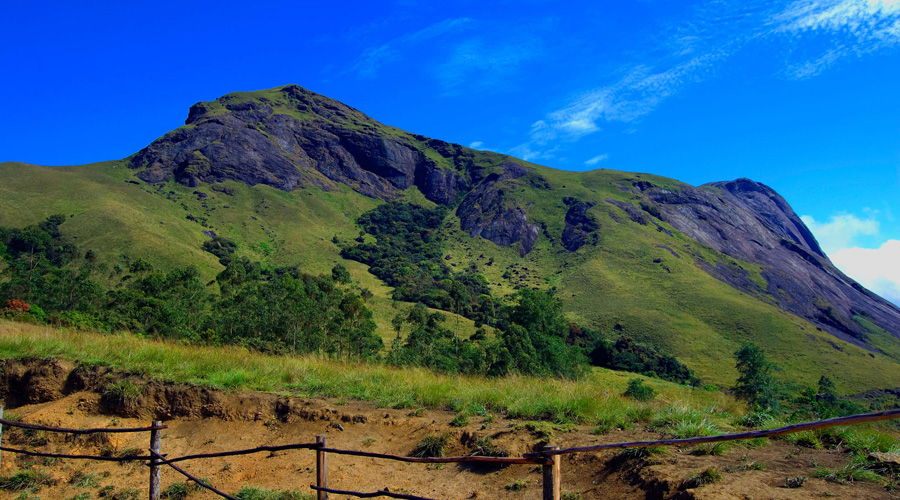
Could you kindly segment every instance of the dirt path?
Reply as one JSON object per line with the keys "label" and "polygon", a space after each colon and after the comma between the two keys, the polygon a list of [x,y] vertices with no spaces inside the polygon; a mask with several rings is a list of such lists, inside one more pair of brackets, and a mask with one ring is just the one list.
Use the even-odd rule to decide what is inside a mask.
{"label": "dirt path", "polygon": [[[450,434],[446,455],[467,455],[475,438],[487,436],[514,457],[549,443],[569,446],[648,439],[659,436],[642,430],[593,435],[586,426],[554,431],[549,438],[531,430],[525,421],[473,416],[464,427],[452,427],[453,412],[385,409],[361,402],[339,403],[256,393],[229,393],[193,387],[165,385],[98,369],[84,370],[58,362],[3,362],[0,390],[9,410],[25,422],[67,427],[143,426],[154,418],[162,418],[169,427],[163,434],[162,451],[172,456],[314,441],[314,435],[325,434],[331,447],[407,455],[426,434]],[[613,452],[565,455],[562,468],[563,491],[572,499],[696,498],[700,499],[893,498],[878,484],[839,485],[812,478],[813,463],[834,468],[848,458],[839,452],[794,447],[783,441],[771,441],[768,445],[752,449],[736,444],[721,456],[694,456],[679,448],[644,459],[625,459]],[[539,467],[524,465],[490,468],[448,464],[442,466],[398,463],[364,458],[330,455],[329,478],[331,487],[364,491],[383,489],[442,499],[540,499],[541,479]],[[121,465],[110,463],[37,459],[2,453],[2,473],[6,478],[26,468],[47,472],[53,483],[35,492],[42,500],[103,498],[114,500],[146,498],[148,468],[140,464]],[[185,470],[232,494],[249,485],[271,490],[298,490],[305,493],[315,480],[314,452],[301,450],[185,462]],[[45,451],[119,454],[147,450],[148,435],[110,434],[91,439],[4,430],[4,445]],[[140,394],[128,403],[104,390],[113,379],[141,387]],[[684,480],[713,466],[723,474],[716,483],[685,489]],[[165,468],[162,479],[163,487],[184,479],[173,471]],[[0,499],[29,499],[35,496],[0,490]],[[801,488],[785,488],[785,479],[807,476]],[[187,498],[194,500],[217,498],[206,492],[192,492]]]}

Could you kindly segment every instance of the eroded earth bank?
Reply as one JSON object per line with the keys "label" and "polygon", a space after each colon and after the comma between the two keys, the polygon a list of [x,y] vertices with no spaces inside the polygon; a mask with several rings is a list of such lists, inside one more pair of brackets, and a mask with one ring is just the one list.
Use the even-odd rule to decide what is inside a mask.
{"label": "eroded earth bank", "polygon": [[[227,392],[186,385],[165,384],[99,367],[84,367],[53,360],[9,360],[0,362],[0,395],[5,399],[6,417],[24,422],[73,428],[142,426],[157,418],[169,425],[162,438],[162,449],[169,457],[311,441],[319,434],[325,434],[331,447],[408,456],[426,435],[449,435],[445,455],[470,455],[478,438],[490,437],[494,445],[515,457],[549,443],[565,447],[660,438],[640,425],[629,431],[616,430],[600,435],[592,434],[590,426],[557,425],[474,415],[462,426],[451,425],[456,413],[434,410],[387,409],[355,401],[327,401],[253,392]],[[563,456],[562,479],[564,498],[596,499],[693,498],[703,499],[856,498],[892,498],[892,494],[876,483],[837,484],[812,477],[814,466],[838,467],[848,459],[840,451],[804,448],[773,439],[759,448],[736,444],[719,456],[695,456],[686,449],[672,448],[665,453],[642,458],[611,451]],[[367,492],[383,489],[440,499],[537,499],[542,496],[540,467],[525,465],[489,468],[452,464],[438,466],[329,455],[329,486]],[[46,481],[22,490],[1,490],[0,499],[146,499],[148,469],[141,463],[124,464],[28,457],[2,452],[2,473],[6,479],[28,469]],[[184,469],[231,494],[250,486],[267,490],[312,493],[308,485],[315,482],[315,454],[307,449],[183,462]],[[146,452],[149,435],[108,434],[91,437],[78,437],[6,428],[3,433],[3,446],[48,452],[96,454],[118,456]],[[714,466],[722,475],[714,483],[692,488],[688,479]],[[185,479],[167,468],[162,475],[163,489]],[[186,499],[218,498],[210,493],[190,490]],[[799,489],[785,486],[806,477]]]}

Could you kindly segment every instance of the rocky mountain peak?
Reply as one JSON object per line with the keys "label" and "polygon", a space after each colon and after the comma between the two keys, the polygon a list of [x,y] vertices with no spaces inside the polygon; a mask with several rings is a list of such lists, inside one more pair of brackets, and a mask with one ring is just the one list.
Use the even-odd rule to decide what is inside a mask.
{"label": "rocky mountain peak", "polygon": [[[452,157],[442,166],[426,153],[436,141],[398,131],[385,126],[349,106],[294,85],[290,85],[266,91],[232,93],[209,102],[200,102],[191,107],[184,126],[161,137],[132,157],[131,165],[143,180],[154,183],[172,179],[192,187],[202,182],[234,180],[251,185],[264,184],[289,191],[298,187],[313,186],[328,190],[344,184],[367,196],[387,200],[396,197],[398,192],[415,185],[431,200],[443,204],[455,203],[460,193],[468,188],[471,178],[462,164]],[[462,146],[440,143],[440,149],[450,151],[463,150]]]}

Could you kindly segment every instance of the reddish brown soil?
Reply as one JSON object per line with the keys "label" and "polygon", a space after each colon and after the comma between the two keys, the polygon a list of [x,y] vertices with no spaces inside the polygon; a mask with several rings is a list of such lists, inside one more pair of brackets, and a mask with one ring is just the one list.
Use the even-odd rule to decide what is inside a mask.
{"label": "reddish brown soil", "polygon": [[[63,363],[36,360],[31,362],[7,361],[1,365],[0,394],[6,400],[8,410],[26,422],[74,428],[147,425],[153,418],[162,418],[169,427],[163,434],[162,449],[169,457],[291,443],[312,442],[317,434],[326,434],[330,447],[407,455],[426,434],[451,434],[448,455],[467,455],[473,436],[488,436],[515,456],[546,444],[512,420],[499,417],[489,423],[476,416],[462,429],[450,426],[454,413],[432,410],[411,414],[409,410],[382,409],[363,402],[338,403],[257,393],[228,393],[195,387],[167,385],[98,369],[84,370]],[[838,451],[797,448],[783,441],[775,441],[755,450],[735,444],[722,456],[695,456],[677,448],[645,460],[623,460],[613,452],[564,455],[562,465],[563,492],[577,493],[581,499],[695,498],[700,499],[893,498],[881,485],[870,483],[843,485],[813,478],[813,463],[834,468],[848,459]],[[490,468],[451,464],[441,466],[403,463],[329,454],[329,484],[334,488],[369,492],[382,489],[444,499],[540,499],[541,476],[538,466],[524,465]],[[301,450],[182,462],[186,470],[232,495],[247,484],[273,490],[311,491],[307,486],[315,481],[315,452]],[[146,498],[148,470],[144,465],[61,460],[49,461],[2,453],[2,475],[8,477],[27,466],[48,472],[55,483],[35,492],[42,499],[98,498],[103,487],[114,487],[104,498],[115,500],[115,493],[130,488],[141,491],[136,498]],[[67,453],[120,453],[126,449],[147,450],[149,435],[106,434],[96,439],[6,430],[3,437],[4,446]],[[557,431],[550,441],[564,447],[655,438],[659,436],[645,431],[617,431],[598,437],[582,426],[571,432]],[[137,403],[130,405],[105,395],[102,387],[114,378],[126,378],[143,387]],[[715,466],[724,476],[716,483],[694,488],[682,487],[687,476]],[[93,486],[80,487],[70,482],[80,473],[93,473]],[[163,487],[185,479],[167,467],[162,474]],[[809,477],[801,488],[784,488],[786,478]],[[194,500],[218,498],[207,492],[194,492],[187,498]],[[26,498],[19,492],[0,491],[0,499]],[[765,463],[765,470],[745,470],[749,462]]]}

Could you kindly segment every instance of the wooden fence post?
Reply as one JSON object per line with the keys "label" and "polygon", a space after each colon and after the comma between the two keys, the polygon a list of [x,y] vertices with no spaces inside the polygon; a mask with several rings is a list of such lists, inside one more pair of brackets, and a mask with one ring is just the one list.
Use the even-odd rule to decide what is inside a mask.
{"label": "wooden fence post", "polygon": [[[327,475],[327,464],[326,453],[321,450],[317,450],[316,454],[317,466],[317,487],[322,488],[328,488]],[[326,435],[316,435],[316,442],[321,448],[326,446]],[[317,493],[317,500],[328,500],[328,492],[319,490]]]}
{"label": "wooden fence post", "polygon": [[[2,423],[0,423],[0,445],[2,445]],[[4,418],[3,417],[3,413],[4,409],[2,405],[0,405],[0,419]],[[0,461],[0,472],[2,472],[2,461]]]}
{"label": "wooden fence post", "polygon": [[[159,500],[161,491],[160,488],[160,467],[156,464],[160,461],[154,456],[150,461],[150,472],[149,495],[149,500]],[[161,455],[161,429],[154,429],[162,426],[162,421],[152,421],[152,427],[155,427],[151,430],[150,439],[150,449],[155,453]]]}
{"label": "wooden fence post", "polygon": [[[553,462],[550,464],[546,464],[542,466],[543,476],[543,500],[561,500],[561,455],[553,455],[549,457]],[[545,451],[558,450],[560,446],[546,446],[542,449]]]}

